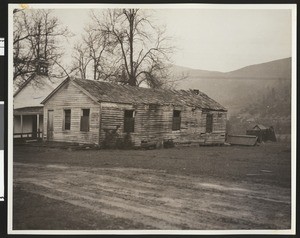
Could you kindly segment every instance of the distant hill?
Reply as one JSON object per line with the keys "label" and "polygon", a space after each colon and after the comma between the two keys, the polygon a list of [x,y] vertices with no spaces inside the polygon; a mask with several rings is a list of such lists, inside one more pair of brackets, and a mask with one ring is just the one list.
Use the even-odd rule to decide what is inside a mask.
{"label": "distant hill", "polygon": [[232,79],[236,78],[241,79],[291,79],[291,57],[287,58],[276,60],[264,63],[247,66],[233,71],[227,72],[211,71],[199,69],[194,69],[186,67],[174,65],[172,67],[172,72],[176,75],[184,73],[185,74],[189,74],[189,78],[195,78],[193,77],[204,78],[209,78],[218,79],[216,78],[225,79]]}
{"label": "distant hill", "polygon": [[188,74],[190,78],[196,77],[201,78],[205,77],[206,78],[224,78],[224,73],[216,71],[202,70],[198,69],[194,69],[186,67],[174,65],[173,64],[171,69],[172,71],[175,75],[184,74]]}
{"label": "distant hill", "polygon": [[291,58],[286,58],[284,59],[278,60],[265,63],[248,66],[234,71],[224,73],[222,72],[194,69],[178,66],[173,66],[172,71],[174,75],[186,75],[186,78],[178,82],[176,88],[181,89],[199,89],[229,109],[229,113],[234,113],[244,107],[247,102],[251,101],[260,94],[264,94],[264,91],[268,88],[277,87],[283,84],[290,84],[291,78]]}
{"label": "distant hill", "polygon": [[176,87],[179,89],[198,89],[207,94],[227,108],[230,116],[235,116],[244,117],[254,121],[264,121],[267,123],[272,123],[265,120],[267,117],[278,118],[276,120],[284,121],[290,111],[291,65],[291,58],[286,58],[269,62],[252,65],[236,70],[229,72],[221,72],[187,68],[179,66],[172,66],[172,71],[174,75],[186,75],[184,79],[178,82]]}
{"label": "distant hill", "polygon": [[250,66],[244,67],[240,69],[226,73],[225,74],[227,78],[251,79],[290,79],[291,77],[291,58],[284,58],[286,59],[282,59],[264,63],[252,65]]}

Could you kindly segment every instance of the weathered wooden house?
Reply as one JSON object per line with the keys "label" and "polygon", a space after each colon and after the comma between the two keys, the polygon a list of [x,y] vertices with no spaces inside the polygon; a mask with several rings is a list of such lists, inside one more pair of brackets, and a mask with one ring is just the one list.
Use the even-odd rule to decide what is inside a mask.
{"label": "weathered wooden house", "polygon": [[14,138],[42,138],[43,122],[43,105],[40,103],[64,80],[57,78],[50,78],[45,75],[34,75],[20,86],[15,88],[13,106],[14,104],[14,113],[13,111],[14,119]]}
{"label": "weathered wooden house", "polygon": [[147,143],[154,143],[161,145],[168,140],[178,143],[221,144],[225,143],[225,134],[227,110],[205,94],[197,90],[186,91],[182,90],[172,90],[141,88],[98,81],[68,78],[43,100],[44,108],[44,139],[50,141],[57,141],[93,144],[106,147],[137,146]]}

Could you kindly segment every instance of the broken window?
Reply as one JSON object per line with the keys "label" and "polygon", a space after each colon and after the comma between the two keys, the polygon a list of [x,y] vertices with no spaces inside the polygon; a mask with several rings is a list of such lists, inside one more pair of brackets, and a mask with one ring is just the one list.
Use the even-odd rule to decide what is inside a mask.
{"label": "broken window", "polygon": [[71,109],[65,109],[64,112],[64,126],[63,124],[64,128],[62,129],[66,130],[70,130],[71,124]]}
{"label": "broken window", "polygon": [[85,131],[85,132],[89,131],[89,123],[90,113],[90,109],[82,109],[81,112],[81,118],[80,127],[80,131]]}
{"label": "broken window", "polygon": [[149,110],[157,110],[158,106],[157,104],[149,104]]}
{"label": "broken window", "polygon": [[213,114],[207,114],[206,117],[206,133],[211,133],[213,130]]}
{"label": "broken window", "polygon": [[172,129],[173,131],[180,130],[181,124],[181,111],[177,110],[174,110],[173,113],[173,118]]}
{"label": "broken window", "polygon": [[134,132],[134,110],[125,110],[124,115],[124,132],[128,133],[133,132]]}

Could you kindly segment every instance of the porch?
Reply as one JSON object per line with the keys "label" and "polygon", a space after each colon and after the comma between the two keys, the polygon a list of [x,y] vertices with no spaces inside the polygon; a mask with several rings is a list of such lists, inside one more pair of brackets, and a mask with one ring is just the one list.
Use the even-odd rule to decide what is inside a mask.
{"label": "porch", "polygon": [[13,138],[21,140],[26,139],[24,140],[33,139],[42,139],[43,131],[43,111],[42,107],[36,107],[32,108],[25,108],[15,109],[14,112],[14,127]]}

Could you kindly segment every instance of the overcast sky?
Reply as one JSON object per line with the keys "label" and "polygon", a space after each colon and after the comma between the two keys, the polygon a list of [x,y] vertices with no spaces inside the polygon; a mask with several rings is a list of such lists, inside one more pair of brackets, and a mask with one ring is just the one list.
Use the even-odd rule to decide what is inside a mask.
{"label": "overcast sky", "polygon": [[[173,42],[177,49],[173,57],[174,64],[197,69],[212,70],[227,72],[233,70],[249,65],[265,62],[292,56],[291,49],[292,15],[290,9],[199,9],[195,8],[185,9],[168,9],[160,9],[150,10],[157,24],[165,25],[167,29],[167,34],[173,38]],[[75,35],[71,41],[71,43],[79,39],[85,24],[89,22],[89,9],[57,9],[54,13],[59,19],[61,23],[67,25]],[[67,48],[72,44],[68,44]]]}

